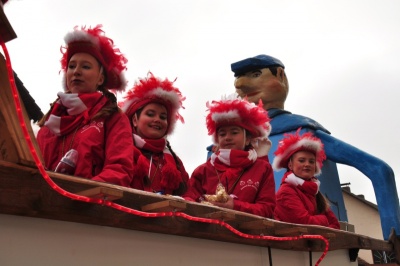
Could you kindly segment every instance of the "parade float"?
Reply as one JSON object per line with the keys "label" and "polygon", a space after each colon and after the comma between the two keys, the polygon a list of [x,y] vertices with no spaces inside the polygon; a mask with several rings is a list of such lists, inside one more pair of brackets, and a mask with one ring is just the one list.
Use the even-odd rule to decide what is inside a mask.
{"label": "parade float", "polygon": [[292,224],[236,211],[190,202],[175,198],[48,171],[44,168],[31,125],[37,107],[31,98],[23,97],[24,87],[13,71],[10,57],[7,52],[6,43],[17,37],[0,7],[0,39],[4,55],[0,56],[0,232],[0,265],[83,265],[87,264],[94,265],[154,265],[159,264],[178,265],[363,265],[357,259],[359,250],[377,251],[384,255],[385,265],[398,265],[400,258],[398,238],[394,229],[388,241],[354,233],[354,226],[341,221],[341,231],[320,226]]}

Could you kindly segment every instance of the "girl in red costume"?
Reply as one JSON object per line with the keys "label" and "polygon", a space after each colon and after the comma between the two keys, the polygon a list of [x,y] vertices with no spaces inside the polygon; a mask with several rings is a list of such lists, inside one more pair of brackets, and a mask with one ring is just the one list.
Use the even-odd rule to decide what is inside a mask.
{"label": "girl in red costume", "polygon": [[[213,136],[214,143],[216,148],[211,156],[206,162],[195,169],[189,181],[189,187],[187,193],[183,196],[186,200],[210,203],[217,206],[271,218],[273,214],[275,203],[275,187],[272,168],[267,159],[269,145],[264,149],[258,146],[258,153],[251,143],[269,143],[268,137],[270,130],[269,118],[261,105],[256,105],[240,98],[236,94],[218,101],[208,102],[209,113],[206,118],[206,122],[209,134]],[[221,190],[226,195],[221,200]]]}
{"label": "girl in red costume", "polygon": [[37,136],[37,140],[44,159],[45,165],[49,170],[55,170],[62,157],[70,150],[76,150],[78,154],[75,169],[65,173],[98,181],[113,183],[117,185],[128,186],[131,182],[133,174],[133,167],[132,150],[128,147],[132,146],[131,132],[128,119],[118,107],[116,96],[109,90],[120,91],[125,90],[126,82],[123,74],[127,60],[114,45],[113,40],[105,36],[99,24],[96,28],[76,27],[64,37],[66,45],[62,50],[61,66],[64,73],[64,91],[57,94],[58,98],[51,106],[50,110],[39,123],[40,129]]}
{"label": "girl in red costume", "polygon": [[321,174],[322,164],[326,157],[321,141],[308,132],[300,136],[300,129],[294,134],[286,134],[284,139],[279,142],[279,145],[275,153],[276,156],[273,162],[273,168],[276,170],[286,169],[287,171],[283,176],[281,185],[276,196],[275,219],[291,223],[321,225],[337,229],[341,228],[340,227],[338,220],[330,209],[327,201],[319,190],[320,181],[315,177]]}
{"label": "girl in red costume", "polygon": [[147,78],[140,79],[128,93],[125,98],[122,108],[130,120],[133,129],[134,151],[134,162],[136,163],[135,174],[131,187],[137,189],[163,194],[182,195],[186,190],[188,179],[189,177],[180,158],[173,151],[166,137],[171,134],[178,119],[183,123],[183,118],[178,112],[182,105],[184,98],[178,88],[174,87],[173,83],[167,79],[162,80],[149,73]]}

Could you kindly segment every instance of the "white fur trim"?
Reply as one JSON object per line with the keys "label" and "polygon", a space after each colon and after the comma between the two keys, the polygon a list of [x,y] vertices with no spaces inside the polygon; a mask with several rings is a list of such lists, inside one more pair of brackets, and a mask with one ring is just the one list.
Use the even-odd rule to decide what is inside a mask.
{"label": "white fur trim", "polygon": [[99,46],[99,42],[98,38],[95,37],[84,31],[80,30],[75,30],[70,32],[65,35],[64,40],[67,45],[72,42],[79,41],[87,41],[92,43],[96,45],[97,46]]}
{"label": "white fur trim", "polygon": [[176,92],[172,91],[167,91],[160,87],[150,91],[149,94],[155,95],[156,96],[162,99],[171,103],[174,110],[178,109],[180,107],[179,98],[179,97]]}
{"label": "white fur trim", "polygon": [[237,119],[241,119],[237,110],[231,110],[231,111],[220,113],[213,113],[211,116],[212,120],[217,124],[222,121]]}

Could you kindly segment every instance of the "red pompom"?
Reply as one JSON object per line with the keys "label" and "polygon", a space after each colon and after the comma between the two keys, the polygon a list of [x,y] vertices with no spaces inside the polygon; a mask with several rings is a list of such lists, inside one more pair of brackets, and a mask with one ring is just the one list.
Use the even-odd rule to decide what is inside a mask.
{"label": "red pompom", "polygon": [[167,163],[162,169],[162,173],[161,186],[167,189],[169,189],[174,190],[178,188],[180,183],[182,182],[182,177],[180,171],[175,167],[177,166],[173,165]]}

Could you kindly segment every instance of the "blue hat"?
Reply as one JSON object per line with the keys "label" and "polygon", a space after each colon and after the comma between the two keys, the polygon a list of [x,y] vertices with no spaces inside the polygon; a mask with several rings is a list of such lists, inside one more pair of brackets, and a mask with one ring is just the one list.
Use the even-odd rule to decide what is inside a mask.
{"label": "blue hat", "polygon": [[234,73],[235,77],[239,76],[247,72],[254,70],[271,67],[275,67],[279,66],[280,67],[285,68],[282,62],[278,59],[271,56],[265,55],[257,55],[257,56],[245,59],[231,64],[231,69]]}

